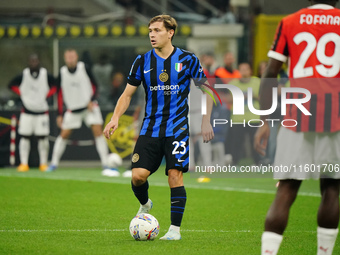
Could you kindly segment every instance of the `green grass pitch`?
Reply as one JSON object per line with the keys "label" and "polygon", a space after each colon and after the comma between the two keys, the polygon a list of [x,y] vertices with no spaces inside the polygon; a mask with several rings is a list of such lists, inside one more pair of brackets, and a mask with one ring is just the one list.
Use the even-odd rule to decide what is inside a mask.
{"label": "green grass pitch", "polygon": [[[276,181],[266,178],[251,179],[241,178],[235,179],[217,178],[208,183],[199,183],[187,173],[185,177],[188,199],[181,230],[182,241],[160,241],[136,242],[130,235],[128,228],[130,221],[138,210],[139,205],[130,188],[130,180],[122,177],[112,178],[100,176],[100,169],[88,168],[60,168],[54,173],[43,173],[34,168],[26,173],[17,173],[13,168],[0,169],[0,254],[180,254],[260,254],[260,241],[263,228],[265,215],[274,197]],[[318,182],[311,180],[303,183],[298,197],[291,211],[289,224],[285,233],[279,254],[316,254],[316,218],[317,208],[320,201]],[[166,233],[170,223],[170,192],[162,169],[149,178],[150,185],[149,194],[155,206],[150,213],[156,217],[161,225],[159,237]],[[340,254],[340,242],[338,237],[333,254]]]}

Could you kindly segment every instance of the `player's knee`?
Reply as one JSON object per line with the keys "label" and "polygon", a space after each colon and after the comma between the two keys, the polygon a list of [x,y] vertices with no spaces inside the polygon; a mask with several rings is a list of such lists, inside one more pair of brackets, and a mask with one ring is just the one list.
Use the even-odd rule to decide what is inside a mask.
{"label": "player's knee", "polygon": [[132,181],[133,185],[138,186],[139,186],[146,182],[147,178],[148,177],[144,176],[141,174],[135,171],[133,171],[132,174]]}
{"label": "player's knee", "polygon": [[320,180],[321,184],[321,194],[324,200],[325,199],[338,199],[339,195],[339,185],[340,181],[336,179],[322,179]]}
{"label": "player's knee", "polygon": [[174,187],[183,186],[183,174],[182,172],[178,170],[173,169],[168,171],[168,179],[169,185],[170,187]]}

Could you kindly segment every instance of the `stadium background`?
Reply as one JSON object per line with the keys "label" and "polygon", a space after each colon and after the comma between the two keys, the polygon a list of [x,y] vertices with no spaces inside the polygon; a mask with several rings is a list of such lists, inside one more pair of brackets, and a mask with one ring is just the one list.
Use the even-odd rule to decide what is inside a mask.
{"label": "stadium background", "polygon": [[[34,51],[40,55],[42,65],[48,69],[54,76],[58,75],[59,69],[63,62],[62,56],[65,49],[71,47],[76,48],[80,55],[80,59],[90,65],[97,62],[100,54],[107,54],[115,71],[119,70],[126,76],[132,62],[137,54],[142,53],[150,49],[147,24],[149,18],[160,13],[168,13],[177,18],[179,25],[174,42],[176,46],[185,48],[199,55],[207,51],[214,51],[218,65],[223,65],[222,59],[225,52],[230,51],[234,53],[237,58],[237,62],[251,62],[256,76],[256,67],[260,61],[267,59],[266,55],[271,43],[278,22],[283,14],[289,13],[305,5],[299,1],[271,1],[267,0],[217,1],[194,0],[181,2],[164,0],[159,2],[151,0],[136,1],[132,0],[116,0],[52,1],[35,0],[28,1],[17,0],[13,1],[1,1],[0,12],[0,116],[4,118],[0,123],[1,136],[0,137],[1,165],[8,165],[9,145],[10,138],[8,124],[13,113],[18,117],[20,109],[20,99],[7,89],[7,85],[12,78],[20,73],[27,64],[27,56]],[[83,128],[72,137],[75,145],[79,139],[85,139],[84,146],[80,146],[75,150],[69,146],[63,158],[71,160],[98,159],[91,141],[91,136],[87,129]],[[50,100],[51,124],[51,143],[59,131],[55,124],[56,100]],[[123,147],[118,151],[124,157],[128,154],[125,148],[127,144],[116,145],[111,144],[110,149],[116,152],[117,146]],[[101,104],[104,118],[113,110],[114,106],[110,104]],[[38,163],[33,139],[32,153],[30,159],[30,164],[36,165]],[[121,134],[129,137],[124,138],[126,143],[131,144],[131,134]],[[129,113],[133,112],[134,106],[130,108]]]}

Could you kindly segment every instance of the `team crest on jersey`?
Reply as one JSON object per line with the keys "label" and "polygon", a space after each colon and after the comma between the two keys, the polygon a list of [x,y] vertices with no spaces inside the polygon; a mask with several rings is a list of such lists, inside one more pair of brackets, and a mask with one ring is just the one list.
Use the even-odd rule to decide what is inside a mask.
{"label": "team crest on jersey", "polygon": [[183,66],[183,64],[181,63],[176,63],[175,65],[175,69],[178,73],[179,72],[182,70]]}
{"label": "team crest on jersey", "polygon": [[139,158],[139,154],[137,153],[135,153],[132,157],[132,162],[134,163],[138,162]]}
{"label": "team crest on jersey", "polygon": [[169,77],[167,73],[165,71],[167,70],[164,70],[159,76],[160,81],[165,82],[167,81]]}

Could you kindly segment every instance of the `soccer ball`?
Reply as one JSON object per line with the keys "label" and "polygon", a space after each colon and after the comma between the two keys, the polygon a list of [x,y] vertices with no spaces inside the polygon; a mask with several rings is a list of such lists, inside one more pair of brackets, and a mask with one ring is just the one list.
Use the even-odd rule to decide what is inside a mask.
{"label": "soccer ball", "polygon": [[123,161],[122,163],[122,158],[116,153],[110,153],[108,157],[108,167],[112,168],[116,168],[122,165]]}
{"label": "soccer ball", "polygon": [[129,228],[131,236],[136,240],[141,241],[152,240],[156,238],[159,233],[159,228],[160,230],[159,224],[156,218],[150,214],[142,213],[143,214],[139,214],[133,218],[130,224]]}

